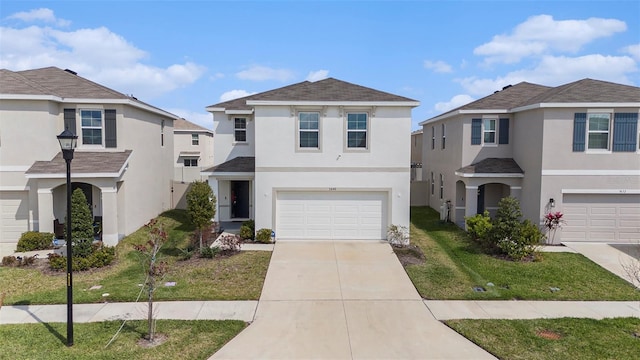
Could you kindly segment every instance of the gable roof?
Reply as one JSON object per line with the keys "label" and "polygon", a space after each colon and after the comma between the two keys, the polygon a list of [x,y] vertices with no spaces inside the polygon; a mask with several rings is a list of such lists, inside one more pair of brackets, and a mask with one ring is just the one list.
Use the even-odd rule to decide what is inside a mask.
{"label": "gable roof", "polygon": [[545,107],[572,106],[578,104],[596,104],[600,103],[613,104],[632,104],[632,106],[640,106],[640,88],[638,87],[591,79],[587,78],[556,87],[551,87],[523,82],[512,86],[508,86],[490,95],[421,122],[420,126],[430,122],[444,119],[459,114],[470,113],[485,113],[489,112],[500,113],[515,112],[534,107],[548,105]]}
{"label": "gable roof", "polygon": [[464,177],[522,177],[524,173],[517,163],[513,158],[487,158],[478,162],[461,168],[456,170],[455,174]]}
{"label": "gable roof", "polygon": [[208,173],[213,175],[215,173],[251,173],[255,172],[255,157],[247,156],[240,156],[227,161],[216,166],[212,167],[208,169],[202,170],[202,173]]}
{"label": "gable roof", "polygon": [[179,118],[174,121],[174,131],[179,131],[194,132],[192,131],[201,132],[206,132],[213,133],[213,131],[191,122],[183,118]]}
{"label": "gable roof", "polygon": [[46,67],[46,68],[18,71],[13,71],[5,69],[0,69],[0,99],[48,100],[62,102],[73,102],[78,103],[99,101],[105,103],[113,103],[126,104],[157,113],[170,118],[178,118],[175,115],[134,98],[89,80],[78,75],[69,70],[65,70],[55,67]]}
{"label": "gable roof", "polygon": [[[71,169],[74,178],[91,177],[119,177],[123,172],[133,150],[126,150],[121,152],[87,152],[75,151]],[[51,161],[37,161],[25,172],[26,178],[57,178],[66,176],[66,162],[63,158],[62,153],[58,152]]]}
{"label": "gable roof", "polygon": [[334,103],[357,102],[373,103],[378,102],[387,104],[398,103],[404,106],[418,106],[419,102],[409,98],[384,92],[332,78],[326,79],[314,82],[306,81],[272,90],[220,103],[206,107],[210,111],[235,110],[248,110],[252,109],[252,105],[257,105],[278,102],[288,103],[295,102],[313,102]]}

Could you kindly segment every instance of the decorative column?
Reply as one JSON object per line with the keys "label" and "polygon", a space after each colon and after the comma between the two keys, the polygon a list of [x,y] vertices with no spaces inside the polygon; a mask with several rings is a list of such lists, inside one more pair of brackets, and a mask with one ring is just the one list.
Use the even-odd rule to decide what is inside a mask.
{"label": "decorative column", "polygon": [[119,240],[118,221],[118,216],[124,216],[124,214],[118,214],[117,197],[117,187],[101,187],[102,209],[102,239],[104,244],[110,246],[116,246]]}
{"label": "decorative column", "polygon": [[[465,186],[465,217],[471,217],[477,214],[477,206],[478,190],[478,186]],[[466,229],[466,223],[465,226]]]}
{"label": "decorative column", "polygon": [[[55,219],[54,215],[53,206],[53,194],[51,188],[37,189],[38,211],[38,223],[40,232],[48,232],[53,233],[54,231],[53,223]],[[59,219],[60,223],[64,223],[66,219]]]}

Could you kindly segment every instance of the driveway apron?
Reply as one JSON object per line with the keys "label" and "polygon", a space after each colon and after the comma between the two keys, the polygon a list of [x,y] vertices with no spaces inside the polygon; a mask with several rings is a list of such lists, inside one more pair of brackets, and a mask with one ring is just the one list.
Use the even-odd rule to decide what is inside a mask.
{"label": "driveway apron", "polygon": [[275,247],[253,323],[209,359],[494,359],[491,355],[435,319],[424,304],[388,243],[380,241],[278,241]]}

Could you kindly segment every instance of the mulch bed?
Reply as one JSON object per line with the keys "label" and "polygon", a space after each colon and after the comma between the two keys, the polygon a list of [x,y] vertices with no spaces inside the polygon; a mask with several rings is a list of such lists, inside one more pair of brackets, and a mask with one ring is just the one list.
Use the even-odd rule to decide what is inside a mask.
{"label": "mulch bed", "polygon": [[423,264],[426,260],[425,256],[421,249],[417,246],[413,245],[409,245],[405,246],[393,246],[393,250],[404,268],[409,265],[418,265]]}

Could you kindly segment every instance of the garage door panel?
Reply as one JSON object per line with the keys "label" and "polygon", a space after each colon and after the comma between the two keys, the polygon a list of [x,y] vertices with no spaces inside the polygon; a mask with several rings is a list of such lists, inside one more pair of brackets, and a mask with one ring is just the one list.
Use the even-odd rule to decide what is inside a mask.
{"label": "garage door panel", "polygon": [[[276,208],[276,237],[282,239],[383,239],[386,222],[383,217],[386,194],[382,192],[354,192],[278,192]],[[299,211],[291,211],[291,204],[303,205],[295,208]]]}
{"label": "garage door panel", "polygon": [[567,240],[603,242],[640,242],[640,194],[566,194],[562,197],[566,223],[562,231],[562,238]]}
{"label": "garage door panel", "polygon": [[22,191],[0,191],[0,242],[8,242],[10,243],[18,241],[22,233],[29,230],[28,192]]}

